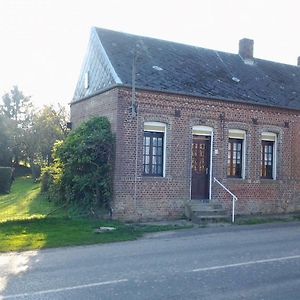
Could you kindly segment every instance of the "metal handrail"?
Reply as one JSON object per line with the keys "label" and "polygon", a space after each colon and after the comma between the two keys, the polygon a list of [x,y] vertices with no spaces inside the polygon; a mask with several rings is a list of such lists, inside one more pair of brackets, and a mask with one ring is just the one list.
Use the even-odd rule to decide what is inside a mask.
{"label": "metal handrail", "polygon": [[218,180],[214,177],[214,182],[216,182],[225,190],[232,196],[232,223],[236,222],[235,221],[235,201],[239,200],[238,199],[236,195],[235,195],[227,188]]}

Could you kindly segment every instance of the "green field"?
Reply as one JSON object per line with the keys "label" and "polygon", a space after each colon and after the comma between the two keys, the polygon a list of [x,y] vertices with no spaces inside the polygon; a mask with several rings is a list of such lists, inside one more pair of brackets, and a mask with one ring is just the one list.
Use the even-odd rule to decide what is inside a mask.
{"label": "green field", "polygon": [[[127,225],[119,222],[101,221],[86,219],[70,218],[64,210],[56,207],[53,203],[48,201],[40,192],[39,184],[35,183],[29,178],[18,178],[13,184],[11,193],[7,195],[0,195],[0,252],[29,250],[56,247],[104,243],[129,240],[133,240],[141,236],[146,232],[152,232],[177,229],[179,227],[169,226],[145,226]],[[116,228],[113,232],[94,233],[94,229],[98,228],[101,226],[112,226]]]}

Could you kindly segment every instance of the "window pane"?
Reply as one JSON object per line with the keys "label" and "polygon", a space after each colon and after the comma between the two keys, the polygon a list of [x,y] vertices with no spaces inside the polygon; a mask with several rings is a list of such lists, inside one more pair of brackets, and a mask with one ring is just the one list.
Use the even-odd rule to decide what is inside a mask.
{"label": "window pane", "polygon": [[146,140],[145,144],[148,146],[150,146],[150,137],[146,137],[145,136]]}
{"label": "window pane", "polygon": [[157,150],[156,146],[153,145],[152,152],[153,155],[156,155],[157,154]]}
{"label": "window pane", "polygon": [[157,172],[156,171],[156,165],[152,165],[152,173],[154,176]]}
{"label": "window pane", "polygon": [[144,172],[145,174],[149,174],[149,165],[144,165]]}
{"label": "window pane", "polygon": [[228,144],[228,160],[227,175],[230,177],[241,177],[242,173],[242,146],[243,140],[230,138]]}
{"label": "window pane", "polygon": [[158,174],[162,174],[162,165],[158,165],[157,168],[157,172]]}
{"label": "window pane", "polygon": [[262,156],[261,166],[262,170],[261,173],[261,177],[264,178],[268,178],[272,179],[273,177],[273,156],[274,142],[272,141],[264,141],[263,139],[262,144],[262,153],[261,158]]}
{"label": "window pane", "polygon": [[146,175],[159,176],[163,176],[163,139],[164,135],[163,133],[155,132],[144,132],[144,157],[143,161],[144,165],[144,174]]}

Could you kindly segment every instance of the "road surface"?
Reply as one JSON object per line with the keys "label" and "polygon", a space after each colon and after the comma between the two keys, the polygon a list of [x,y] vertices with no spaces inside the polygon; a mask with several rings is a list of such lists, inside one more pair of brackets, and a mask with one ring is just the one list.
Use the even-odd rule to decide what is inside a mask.
{"label": "road surface", "polygon": [[124,299],[262,299],[296,299],[300,299],[300,223],[284,223],[280,224],[243,226],[232,226],[221,228],[202,228],[153,234],[138,241],[99,245],[5,254],[0,255],[0,299]]}

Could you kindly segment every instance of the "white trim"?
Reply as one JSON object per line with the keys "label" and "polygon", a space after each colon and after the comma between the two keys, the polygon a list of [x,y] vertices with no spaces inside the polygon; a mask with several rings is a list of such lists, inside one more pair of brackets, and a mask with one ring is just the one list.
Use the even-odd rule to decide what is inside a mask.
{"label": "white trim", "polygon": [[274,163],[273,174],[273,179],[276,180],[277,178],[277,146],[278,148],[277,143],[277,135],[275,135],[274,147],[273,156]]}
{"label": "white trim", "polygon": [[[192,127],[192,136],[195,135],[209,136],[211,137],[210,144],[210,160],[209,173],[210,171],[209,178],[209,200],[211,200],[212,196],[212,177],[213,171],[212,173],[213,165],[213,144],[214,132],[212,127],[204,126],[198,126],[198,125]],[[191,198],[192,181],[191,179],[190,182],[190,200]],[[191,161],[191,167],[190,178],[192,179],[192,158]],[[191,159],[192,157],[192,150],[191,152]]]}
{"label": "white trim", "polygon": [[163,177],[167,176],[166,175],[166,153],[167,135],[167,124],[159,122],[144,122],[144,127],[143,131],[152,132],[159,132],[164,133],[163,144]]}
{"label": "white trim", "polygon": [[246,177],[246,150],[247,140],[246,131],[244,136],[243,143],[243,151],[242,160],[243,158],[242,165],[242,179],[245,179]]}
{"label": "white trim", "polygon": [[116,83],[117,84],[121,84],[122,82],[118,75],[117,74],[107,54],[101,42],[101,40],[96,30],[96,28],[92,28],[93,33],[97,36],[99,41],[99,45],[106,61],[114,79]]}
{"label": "white trim", "polygon": [[200,135],[211,136],[213,131],[213,128],[206,126],[193,126],[192,130],[192,134],[195,135]]}
{"label": "white trim", "polygon": [[265,141],[274,141],[275,143],[277,135],[278,134],[276,134],[272,132],[262,132],[261,135],[261,139]]}
{"label": "white trim", "polygon": [[273,147],[273,164],[272,175],[272,179],[275,180],[277,179],[277,143],[277,134],[272,132],[262,132],[261,135],[261,140],[264,141],[272,141],[274,142]]}
{"label": "white trim", "polygon": [[228,132],[228,137],[230,138],[241,139],[245,139],[246,132],[243,130],[233,129],[229,129]]}
{"label": "white trim", "polygon": [[165,123],[157,122],[144,122],[144,131],[159,132],[165,132],[166,130],[166,125]]}
{"label": "white trim", "polygon": [[236,139],[240,139],[243,140],[242,151],[242,171],[241,178],[244,179],[245,179],[246,175],[246,141],[247,143],[246,136],[246,132],[245,130],[233,129],[229,129],[228,132],[228,138]]}
{"label": "white trim", "polygon": [[211,138],[210,153],[210,174],[209,179],[210,177],[209,181],[210,179],[209,186],[209,200],[211,200],[212,196],[212,164],[213,160],[212,162],[213,154],[213,139],[214,135],[213,130],[212,128],[211,134]]}

